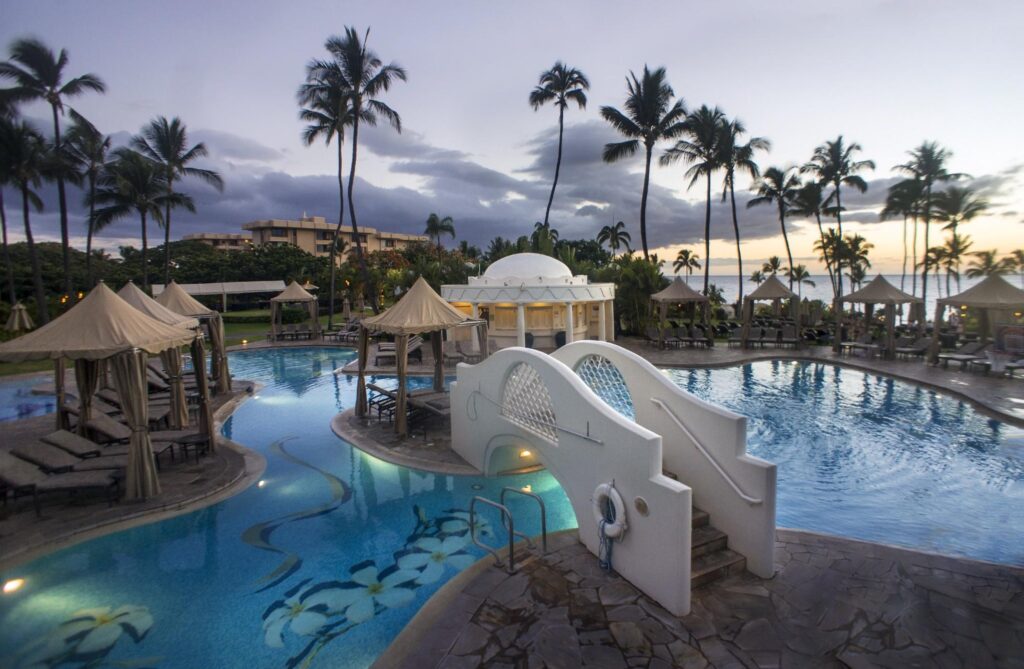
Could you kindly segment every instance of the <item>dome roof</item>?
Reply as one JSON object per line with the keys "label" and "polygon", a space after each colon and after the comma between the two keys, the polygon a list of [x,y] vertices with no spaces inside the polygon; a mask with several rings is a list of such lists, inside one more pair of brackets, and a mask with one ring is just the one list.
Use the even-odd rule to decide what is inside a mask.
{"label": "dome roof", "polygon": [[517,279],[521,280],[538,278],[559,280],[572,279],[573,275],[569,268],[562,262],[550,256],[534,253],[517,253],[500,259],[488,267],[484,274],[487,279],[499,281]]}

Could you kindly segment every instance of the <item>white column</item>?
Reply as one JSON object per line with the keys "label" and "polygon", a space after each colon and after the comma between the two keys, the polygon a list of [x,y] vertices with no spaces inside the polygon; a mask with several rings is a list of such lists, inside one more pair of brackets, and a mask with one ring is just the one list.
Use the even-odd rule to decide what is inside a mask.
{"label": "white column", "polygon": [[517,346],[522,347],[526,347],[525,328],[526,330],[525,315],[525,305],[521,303],[517,305]]}
{"label": "white column", "polygon": [[599,301],[598,309],[599,331],[599,341],[607,341],[606,309],[606,300]]}
{"label": "white column", "polygon": [[614,342],[616,334],[615,326],[616,322],[614,300],[606,300],[606,334],[607,338],[606,341]]}
{"label": "white column", "polygon": [[[470,346],[470,350],[475,353],[480,353],[484,345],[481,341],[481,334],[479,330],[480,326],[474,326]],[[471,303],[471,315],[474,320],[479,320],[479,307],[478,303]]]}
{"label": "white column", "polygon": [[565,304],[566,312],[566,344],[573,343],[574,339],[574,311],[572,302],[568,302]]}

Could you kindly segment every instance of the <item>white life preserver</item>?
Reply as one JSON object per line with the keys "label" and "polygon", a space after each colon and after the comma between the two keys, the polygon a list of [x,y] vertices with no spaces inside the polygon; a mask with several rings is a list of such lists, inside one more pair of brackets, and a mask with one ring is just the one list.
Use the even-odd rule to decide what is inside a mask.
{"label": "white life preserver", "polygon": [[[622,498],[612,483],[600,483],[595,490],[592,499],[592,506],[594,519],[600,529],[603,523],[604,536],[610,539],[620,539],[627,529],[626,518],[626,510]],[[609,523],[605,518],[604,511],[609,500],[611,501],[615,514],[615,520]]]}

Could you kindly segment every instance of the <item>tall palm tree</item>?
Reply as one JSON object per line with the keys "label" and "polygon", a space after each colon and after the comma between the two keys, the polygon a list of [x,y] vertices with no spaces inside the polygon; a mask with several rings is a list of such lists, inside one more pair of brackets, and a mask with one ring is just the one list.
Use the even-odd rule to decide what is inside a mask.
{"label": "tall palm tree", "polygon": [[994,249],[971,253],[975,258],[968,267],[966,274],[969,278],[980,278],[995,275],[1003,275],[1011,273],[1014,269],[1014,262],[1012,257],[997,259],[996,256],[998,251]]}
{"label": "tall palm tree", "polygon": [[615,253],[620,247],[624,247],[628,253],[631,240],[631,236],[625,229],[625,225],[623,221],[619,221],[612,225],[606,225],[602,227],[597,236],[597,243],[602,244],[607,243],[610,249]]}
{"label": "tall palm tree", "polygon": [[[2,230],[2,252],[7,286],[8,300],[11,305],[16,304],[17,298],[14,280],[13,266],[10,257],[6,214],[3,195],[3,187],[11,182],[10,165],[3,154],[0,154],[0,230]],[[14,122],[14,118],[5,113],[0,113],[0,139],[7,136],[12,131],[11,127]]]}
{"label": "tall palm tree", "polygon": [[97,180],[106,161],[111,145],[111,138],[102,134],[93,124],[73,110],[70,111],[73,123],[66,136],[65,152],[69,160],[79,171],[84,176],[88,189],[85,195],[85,202],[89,208],[89,217],[87,221],[86,264],[87,281],[90,288],[95,284],[92,269],[92,246],[94,233],[93,224],[95,209],[95,196]]}
{"label": "tall palm tree", "polygon": [[302,134],[303,140],[308,147],[322,137],[327,146],[336,138],[338,192],[339,196],[339,213],[330,250],[330,288],[328,300],[328,330],[332,329],[337,287],[337,257],[340,251],[340,237],[345,211],[343,159],[344,130],[354,124],[348,83],[335,63],[314,61],[307,66],[307,81],[300,88],[297,95],[300,105],[305,105],[300,112],[300,119],[308,123]]}
{"label": "tall palm tree", "polygon": [[[936,286],[937,298],[942,299],[940,273],[946,257],[946,251],[944,247],[933,247],[925,251],[925,256],[919,266],[928,268],[934,272]],[[970,270],[968,270],[968,276],[970,276]],[[922,281],[926,284],[926,280]]]}
{"label": "tall palm tree", "polygon": [[554,102],[559,111],[559,134],[555,173],[544,219],[545,224],[549,223],[549,217],[559,176],[562,153],[564,122],[564,113],[570,102],[575,102],[581,110],[586,108],[587,100],[586,93],[590,85],[588,79],[579,69],[570,67],[557,60],[553,67],[540,75],[538,84],[530,94],[529,101],[535,111],[548,102]]}
{"label": "tall palm tree", "polygon": [[805,265],[799,264],[786,271],[791,286],[795,281],[797,288],[798,302],[802,302],[802,285],[806,284],[813,287],[817,284],[811,279],[809,271]]}
{"label": "tall palm tree", "polygon": [[530,238],[530,248],[535,252],[553,256],[555,251],[555,246],[559,239],[559,231],[555,228],[548,224],[539,221],[535,223],[534,230]]}
{"label": "tall palm tree", "polygon": [[93,226],[96,231],[115,221],[135,213],[140,217],[142,249],[141,258],[142,288],[149,290],[148,240],[147,220],[151,217],[163,226],[163,211],[167,206],[184,208],[189,211],[195,211],[194,203],[189,195],[169,190],[166,183],[166,171],[161,165],[139,152],[126,148],[113,151],[114,159],[101,174],[95,196],[95,204],[104,206],[95,210]]}
{"label": "tall palm tree", "polygon": [[450,236],[454,239],[455,235],[454,221],[451,216],[440,217],[435,213],[431,213],[427,219],[424,234],[435,241],[438,249],[441,249],[441,237],[444,233]]}
{"label": "tall palm tree", "polygon": [[778,256],[771,256],[762,266],[762,272],[767,275],[773,277],[783,271],[781,260]]}
{"label": "tall palm tree", "polygon": [[755,270],[750,276],[750,280],[756,284],[759,285],[765,281],[766,277],[762,270]]}
{"label": "tall palm tree", "polygon": [[724,178],[722,199],[724,203],[727,192],[731,201],[731,211],[736,243],[738,270],[738,303],[741,307],[744,299],[743,282],[743,269],[740,234],[738,222],[734,187],[736,171],[745,172],[753,179],[758,179],[760,175],[759,167],[753,158],[754,152],[759,150],[770,151],[770,141],[761,137],[754,137],[744,144],[740,144],[740,136],[747,132],[740,119],[721,123],[719,130],[721,138],[719,142],[720,157],[719,161],[725,173]]}
{"label": "tall palm tree", "polygon": [[947,241],[944,248],[945,252],[945,263],[944,267],[947,272],[947,294],[950,294],[950,278],[955,276],[957,283],[957,290],[961,289],[960,268],[964,256],[967,255],[973,243],[968,236],[953,233]]}
{"label": "tall palm tree", "polygon": [[858,234],[846,236],[840,252],[845,261],[846,265],[850,270],[851,280],[858,289],[866,275],[866,270],[872,266],[868,256],[873,245],[862,236]]}
{"label": "tall palm tree", "polygon": [[30,218],[30,209],[41,211],[43,204],[34,189],[40,185],[48,160],[46,143],[42,136],[26,122],[20,120],[16,121],[7,119],[0,126],[0,173],[16,186],[21,194],[23,221],[32,274],[38,320],[43,324],[48,323],[48,305],[43,285],[41,268],[35,247]]}
{"label": "tall palm tree", "polygon": [[[903,258],[900,290],[904,290],[907,270],[908,257],[913,257],[916,263],[917,241],[917,218],[920,212],[922,189],[919,180],[909,179],[897,183],[889,187],[885,204],[879,215],[881,221],[899,216],[903,217]],[[912,255],[908,250],[907,235],[908,219],[914,221]],[[916,272],[912,272],[912,294],[916,295]]]}
{"label": "tall palm tree", "polygon": [[[371,306],[376,314],[379,310],[378,296],[366,264],[359,233],[354,198],[354,184],[358,154],[358,137],[360,125],[375,126],[382,116],[397,132],[401,133],[401,119],[398,113],[378,97],[388,91],[396,80],[407,81],[407,74],[403,68],[393,63],[385,65],[374,51],[369,50],[367,44],[369,28],[361,39],[354,27],[346,27],[344,36],[332,36],[325,42],[325,47],[332,57],[334,62],[321,63],[331,74],[324,72],[324,76],[337,76],[347,84],[349,102],[353,118],[352,127],[352,149],[350,161],[348,187],[348,205],[357,257],[369,295]],[[314,67],[311,73],[316,74],[322,68]]]}
{"label": "tall palm tree", "polygon": [[824,210],[824,198],[822,185],[814,180],[803,184],[797,191],[789,212],[796,217],[815,218],[819,232],[819,239],[815,246],[819,250],[824,249],[822,259],[828,273],[834,296],[838,296],[836,283],[833,268],[833,262],[827,251],[828,247],[825,243],[825,231],[821,220],[821,216]]}
{"label": "tall palm tree", "polygon": [[[219,191],[223,191],[223,181],[219,174],[212,170],[190,167],[189,164],[209,153],[202,141],[190,147],[186,127],[177,116],[169,121],[162,115],[150,121],[140,136],[133,137],[132,144],[135,149],[159,165],[163,173],[163,179],[169,196],[174,194],[174,182],[185,177],[194,177],[214,187]],[[171,213],[174,197],[167,197],[163,218],[164,236],[164,283],[169,284],[170,254]]]}
{"label": "tall palm tree", "polygon": [[624,112],[610,106],[603,106],[600,111],[602,117],[627,139],[626,141],[606,144],[602,156],[605,162],[612,163],[635,154],[642,143],[645,150],[645,169],[641,199],[640,218],[641,243],[645,260],[650,258],[647,238],[646,213],[651,163],[654,148],[659,141],[675,139],[684,132],[683,121],[686,115],[683,99],[673,101],[674,91],[667,81],[666,68],[660,67],[652,71],[645,65],[640,80],[632,71],[627,79],[627,95]]}
{"label": "tall palm tree", "polygon": [[[764,204],[774,204],[777,208],[779,220],[783,235],[789,263],[789,267],[795,269],[785,223],[786,214],[792,209],[801,185],[796,168],[784,168],[772,167],[767,169],[762,177],[755,182],[753,188],[758,195],[747,203],[748,208]],[[791,271],[789,275],[789,287],[792,291],[794,278]]]}
{"label": "tall palm tree", "polygon": [[[63,114],[66,99],[80,95],[88,91],[105,92],[105,85],[96,74],[87,73],[65,81],[65,70],[69,61],[68,52],[63,49],[57,54],[42,42],[33,38],[24,38],[11,43],[9,60],[0,64],[0,77],[14,80],[14,86],[4,92],[4,97],[13,102],[36,100],[46,101],[51,107],[54,133],[53,144],[59,154],[63,147],[60,129],[60,118]],[[56,178],[60,217],[62,251],[64,292],[71,293],[71,282],[68,219],[64,175],[58,171]]]}
{"label": "tall palm tree", "polygon": [[677,273],[684,269],[686,273],[686,282],[688,286],[690,276],[695,269],[701,269],[701,264],[698,255],[690,250],[685,248],[678,251],[676,259],[673,264],[673,270]]}
{"label": "tall palm tree", "polygon": [[[930,239],[929,235],[931,215],[934,202],[933,189],[937,183],[958,179],[966,175],[948,172],[946,164],[952,154],[936,142],[926,141],[909,152],[910,160],[893,168],[897,171],[903,173],[920,182],[923,192],[923,203],[924,245],[925,249],[930,249]],[[927,276],[929,268],[929,257],[926,252],[922,265],[922,298],[927,304]],[[920,327],[924,329],[923,318]]]}
{"label": "tall palm tree", "polygon": [[[827,141],[815,149],[810,161],[801,167],[801,172],[813,174],[824,186],[830,186],[834,189],[827,200],[834,200],[834,209],[839,237],[843,237],[841,214],[842,213],[841,188],[844,185],[855,189],[862,193],[867,191],[867,183],[856,173],[868,169],[875,169],[875,163],[870,160],[857,161],[852,158],[854,154],[861,151],[862,147],[856,141],[846,145],[843,136],[839,135],[835,141]],[[843,295],[842,272],[837,272],[837,290],[839,295]]]}
{"label": "tall palm tree", "polygon": [[845,243],[838,233],[836,228],[830,226],[821,236],[819,240],[815,241],[813,249],[818,252],[819,256],[829,269],[834,287],[834,298],[838,300],[838,277],[845,265],[844,255]]}
{"label": "tall palm tree", "polygon": [[712,175],[720,166],[721,152],[719,146],[722,134],[721,127],[725,120],[725,115],[718,107],[710,108],[704,105],[688,114],[683,125],[683,131],[688,138],[679,141],[661,156],[660,161],[661,165],[667,165],[681,159],[687,164],[691,166],[683,176],[689,179],[688,189],[692,187],[702,176],[706,178],[705,244],[704,292],[706,296],[709,287],[710,251],[711,181]]}
{"label": "tall palm tree", "polygon": [[935,216],[936,220],[945,222],[944,230],[950,230],[952,234],[956,235],[958,226],[967,223],[988,210],[989,204],[987,200],[977,196],[972,189],[950,186],[945,190],[934,195]]}

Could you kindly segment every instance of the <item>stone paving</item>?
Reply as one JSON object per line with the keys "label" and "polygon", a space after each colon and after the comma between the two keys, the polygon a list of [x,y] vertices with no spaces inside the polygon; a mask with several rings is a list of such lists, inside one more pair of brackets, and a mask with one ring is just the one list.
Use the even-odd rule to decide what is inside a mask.
{"label": "stone paving", "polygon": [[[777,531],[775,577],[765,580],[743,572],[694,591],[691,614],[676,618],[615,574],[604,572],[571,530],[550,538],[547,556],[527,558],[513,576],[493,566],[490,557],[437,593],[373,667],[456,668],[685,667],[889,667],[1024,668],[1024,569],[957,559],[790,530]],[[443,610],[431,605],[443,599]]]}

